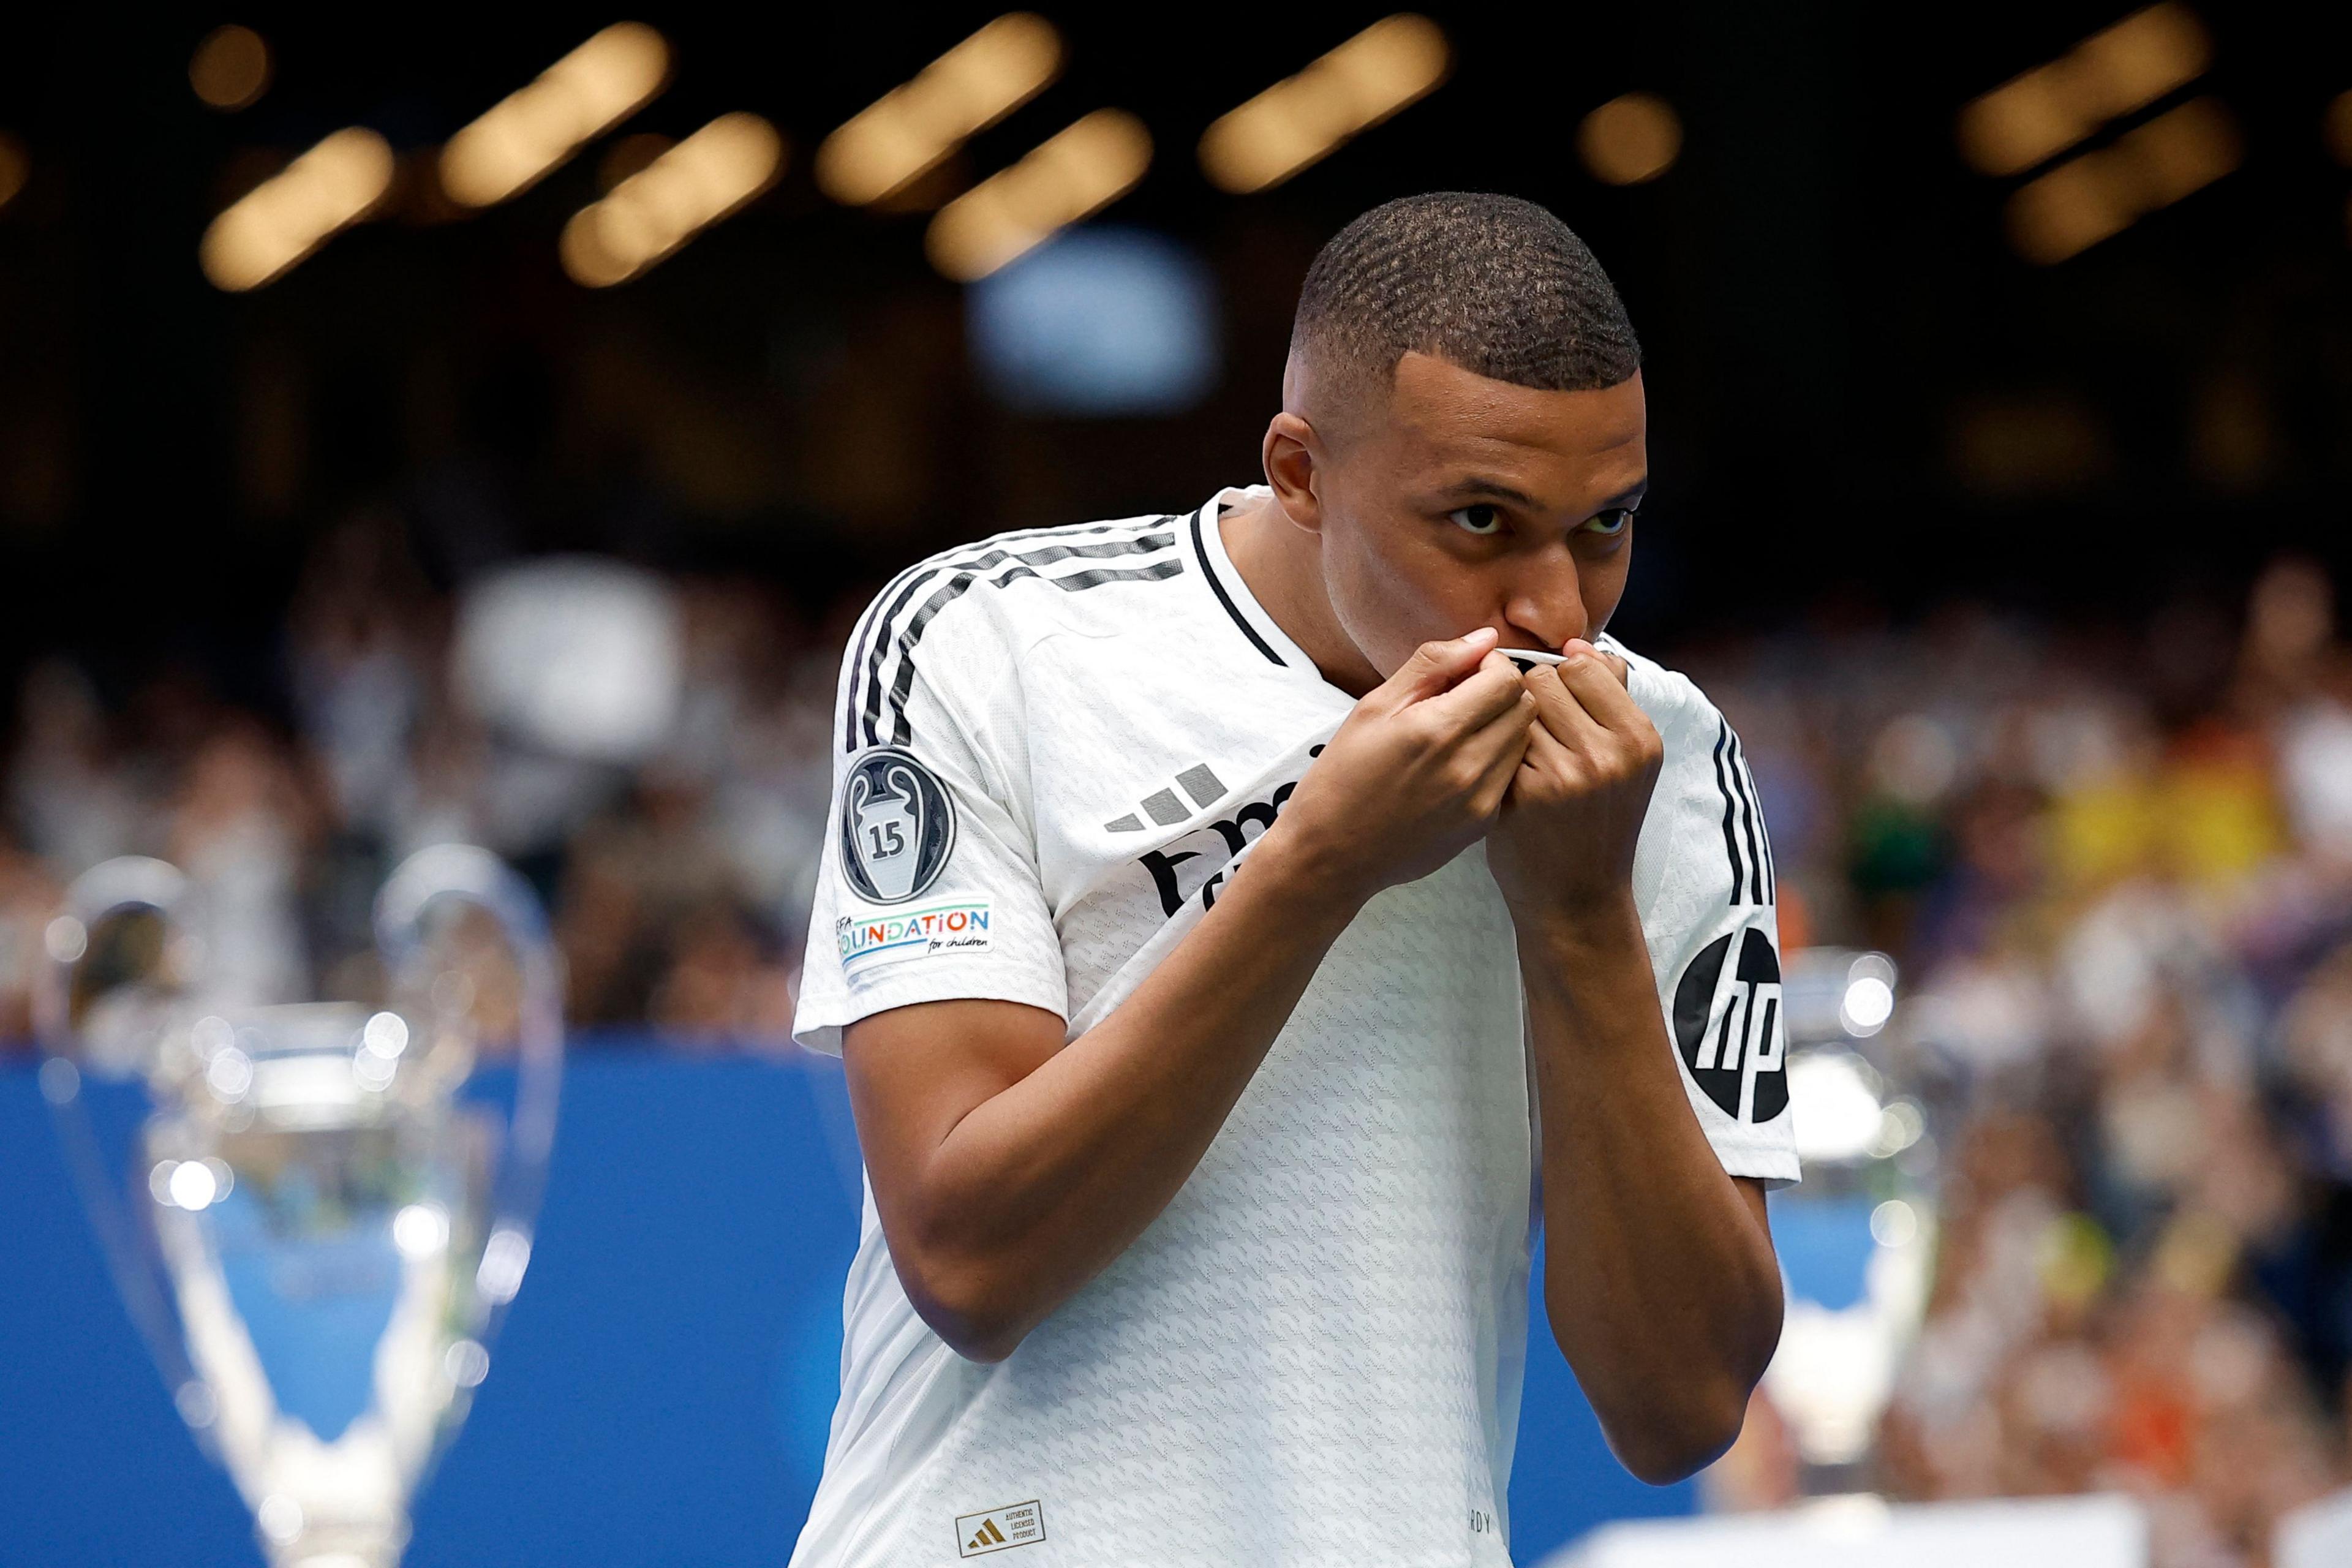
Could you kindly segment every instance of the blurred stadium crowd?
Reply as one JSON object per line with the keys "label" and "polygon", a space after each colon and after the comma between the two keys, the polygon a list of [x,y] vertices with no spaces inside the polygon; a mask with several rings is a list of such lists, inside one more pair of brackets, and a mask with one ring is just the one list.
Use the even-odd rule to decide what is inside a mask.
{"label": "blurred stadium crowd", "polygon": [[[1783,867],[1782,935],[1792,948],[1819,936],[1882,946],[1904,963],[1907,997],[1876,1052],[1888,1072],[1936,1108],[1941,1239],[1927,1319],[1880,1432],[1874,1484],[1896,1497],[1951,1499],[2123,1489],[2150,1499],[2158,1563],[2197,1568],[2263,1563],[2277,1516],[2342,1484],[2352,1345],[2352,653],[2337,639],[2332,583],[2310,563],[2282,560],[2261,575],[2240,616],[2184,605],[2137,628],[2072,631],[1955,612],[1906,634],[1812,635],[1710,650],[1688,662],[1747,739]],[[1791,1496],[1794,1470],[1767,1411],[1726,1500],[1760,1506]]]}
{"label": "blurred stadium crowd", "polygon": [[[2137,626],[2066,627],[1958,608],[1905,629],[1856,622],[1662,652],[1715,695],[1744,735],[1776,837],[1784,941],[1881,948],[1903,965],[1904,1005],[1875,1049],[1935,1111],[1942,1244],[1926,1324],[1884,1424],[1875,1483],[1900,1497],[1953,1498],[2126,1488],[2154,1498],[2167,1568],[2259,1563],[2276,1515],[2327,1490],[2344,1475],[2352,1354],[2352,649],[2338,638],[2332,584],[2316,566],[2283,559],[2233,612],[2189,603]],[[635,764],[572,761],[524,748],[469,714],[450,677],[453,602],[416,566],[395,514],[354,517],[315,548],[283,625],[282,704],[270,712],[225,700],[198,665],[166,662],[124,681],[52,657],[24,675],[6,755],[0,861],[0,1053],[29,1050],[28,991],[62,883],[111,854],[165,856],[204,889],[212,968],[256,999],[369,990],[368,904],[387,868],[411,848],[454,837],[488,844],[522,866],[546,896],[567,964],[573,1024],[694,1048],[782,1048],[827,790],[830,710],[841,641],[873,584],[853,585],[821,616],[751,577],[673,578],[683,633],[684,698],[661,745]],[[1782,1501],[1797,1486],[1765,1406],[1721,1491],[1734,1505]]]}

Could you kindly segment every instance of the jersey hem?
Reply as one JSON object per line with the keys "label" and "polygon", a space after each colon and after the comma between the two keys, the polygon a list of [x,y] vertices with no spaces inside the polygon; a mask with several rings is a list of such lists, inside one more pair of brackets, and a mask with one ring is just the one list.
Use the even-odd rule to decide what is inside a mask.
{"label": "jersey hem", "polygon": [[1714,1142],[1718,1160],[1728,1175],[1759,1180],[1771,1191],[1796,1184],[1801,1180],[1800,1162],[1794,1152],[1786,1148],[1747,1146]]}

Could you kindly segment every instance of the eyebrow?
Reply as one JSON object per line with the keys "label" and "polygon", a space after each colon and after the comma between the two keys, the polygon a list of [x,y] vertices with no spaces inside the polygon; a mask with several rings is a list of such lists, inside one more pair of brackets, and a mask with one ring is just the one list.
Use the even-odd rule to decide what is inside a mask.
{"label": "eyebrow", "polygon": [[[1494,479],[1484,478],[1472,478],[1445,487],[1442,493],[1448,498],[1491,497],[1532,510],[1543,510],[1538,501],[1515,488]],[[1603,501],[1596,511],[1608,511],[1636,504],[1645,497],[1649,481],[1645,477],[1631,487]]]}

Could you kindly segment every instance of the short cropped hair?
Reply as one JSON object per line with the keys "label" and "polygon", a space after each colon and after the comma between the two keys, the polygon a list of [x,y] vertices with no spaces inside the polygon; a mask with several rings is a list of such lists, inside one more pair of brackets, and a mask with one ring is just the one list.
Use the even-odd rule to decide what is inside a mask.
{"label": "short cropped hair", "polygon": [[1306,275],[1294,324],[1291,352],[1337,380],[1390,385],[1396,363],[1408,352],[1425,353],[1484,377],[1545,391],[1598,390],[1625,382],[1641,367],[1640,347],[1621,300],[1590,248],[1556,216],[1534,203],[1501,195],[1441,191],[1394,200],[1354,218],[1322,247]]}

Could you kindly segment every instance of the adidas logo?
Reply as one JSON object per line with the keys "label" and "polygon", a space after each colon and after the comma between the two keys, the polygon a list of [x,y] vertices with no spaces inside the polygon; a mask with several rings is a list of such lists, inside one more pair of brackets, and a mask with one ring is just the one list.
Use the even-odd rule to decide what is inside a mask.
{"label": "adidas logo", "polygon": [[958,1518],[955,1521],[960,1557],[970,1557],[1039,1542],[1045,1539],[1042,1502],[1034,1500]]}
{"label": "adidas logo", "polygon": [[[1162,788],[1140,801],[1140,813],[1129,813],[1102,825],[1110,833],[1143,832],[1145,816],[1160,826],[1174,826],[1192,815],[1172,788]],[[1181,787],[1198,808],[1206,809],[1225,794],[1226,787],[1206,763],[1199,763],[1174,775],[1176,787]]]}

